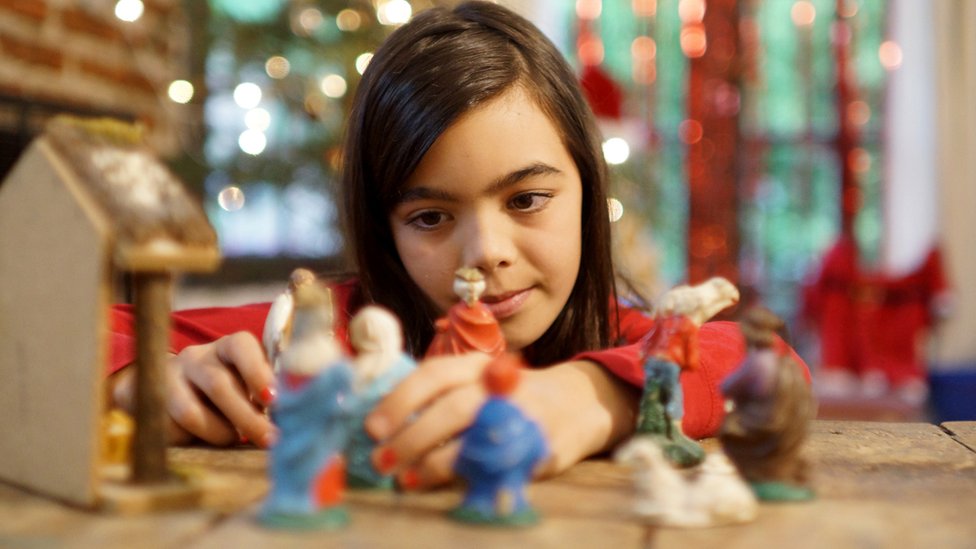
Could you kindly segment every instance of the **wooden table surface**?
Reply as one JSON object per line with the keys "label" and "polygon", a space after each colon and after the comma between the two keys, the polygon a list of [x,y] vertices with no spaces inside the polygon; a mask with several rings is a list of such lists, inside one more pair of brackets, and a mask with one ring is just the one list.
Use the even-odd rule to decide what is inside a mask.
{"label": "wooden table surface", "polygon": [[[336,532],[288,532],[265,530],[253,518],[268,487],[263,450],[183,448],[169,450],[173,465],[200,473],[206,488],[201,508],[124,516],[76,509],[0,483],[0,547],[31,548],[62,547],[408,547],[601,547],[721,547],[725,549],[767,547],[856,548],[976,548],[976,422],[955,422],[943,424],[850,422],[817,420],[805,449],[813,464],[813,484],[819,496],[811,503],[762,504],[757,520],[749,524],[697,530],[667,529],[645,525],[630,515],[632,496],[628,470],[607,460],[588,460],[555,478],[532,484],[528,496],[544,518],[536,527],[512,530],[458,525],[444,516],[462,496],[457,488],[410,494],[351,492],[346,495],[352,521],[346,529]],[[716,440],[708,440],[705,447],[717,448]]]}

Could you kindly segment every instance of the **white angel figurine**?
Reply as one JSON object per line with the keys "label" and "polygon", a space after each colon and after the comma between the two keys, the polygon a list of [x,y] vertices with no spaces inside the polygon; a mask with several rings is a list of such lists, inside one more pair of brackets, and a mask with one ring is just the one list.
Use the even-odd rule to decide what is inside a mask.
{"label": "white angel figurine", "polygon": [[302,268],[298,268],[291,273],[287,289],[277,296],[273,302],[266,318],[263,331],[262,342],[269,362],[276,373],[280,370],[279,357],[286,346],[290,337],[294,310],[294,296],[298,288],[312,284],[316,281],[316,276],[312,271]]}
{"label": "white angel figurine", "polygon": [[[350,440],[345,452],[347,463],[347,483],[350,488],[392,488],[393,482],[386,470],[378,471],[369,459],[377,443],[365,432],[364,419],[379,401],[416,367],[415,361],[403,351],[403,338],[400,322],[391,312],[378,306],[371,305],[363,308],[349,322],[350,342],[355,352],[353,367],[355,372],[352,397],[348,406]],[[381,463],[381,468],[385,468],[393,463]]]}

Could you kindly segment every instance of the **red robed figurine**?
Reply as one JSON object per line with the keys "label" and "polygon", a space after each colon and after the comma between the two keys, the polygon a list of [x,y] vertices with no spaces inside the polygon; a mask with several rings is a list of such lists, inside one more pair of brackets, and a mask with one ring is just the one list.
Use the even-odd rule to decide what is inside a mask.
{"label": "red robed figurine", "polygon": [[436,320],[434,337],[426,353],[425,358],[444,355],[457,355],[474,351],[478,351],[497,357],[505,351],[506,345],[504,336],[497,321],[491,312],[479,299],[486,287],[482,273],[475,268],[463,267],[455,272],[454,291],[461,300],[449,309],[446,316]]}

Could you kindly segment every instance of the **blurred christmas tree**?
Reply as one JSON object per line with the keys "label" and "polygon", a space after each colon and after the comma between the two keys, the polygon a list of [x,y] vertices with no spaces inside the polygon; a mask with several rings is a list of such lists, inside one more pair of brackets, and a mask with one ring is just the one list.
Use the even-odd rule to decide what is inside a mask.
{"label": "blurred christmas tree", "polygon": [[193,103],[201,109],[203,126],[195,129],[176,168],[189,183],[197,185],[226,255],[323,257],[338,254],[340,247],[333,199],[343,130],[354,89],[373,51],[396,26],[408,20],[414,10],[430,7],[430,2],[398,0],[210,0],[206,2],[184,2],[194,30],[192,81],[196,91]]}

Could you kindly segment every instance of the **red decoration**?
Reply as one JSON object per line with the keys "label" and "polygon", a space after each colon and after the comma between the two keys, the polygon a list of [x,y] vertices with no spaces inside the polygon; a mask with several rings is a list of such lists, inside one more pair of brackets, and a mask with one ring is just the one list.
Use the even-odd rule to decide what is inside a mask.
{"label": "red decoration", "polygon": [[600,118],[618,120],[622,117],[623,91],[620,85],[616,82],[598,65],[584,65],[580,81],[586,98],[595,115]]}
{"label": "red decoration", "polygon": [[818,276],[805,288],[803,315],[819,329],[822,368],[827,371],[848,371],[857,376],[879,372],[893,388],[925,378],[924,337],[939,317],[937,307],[947,299],[949,288],[939,248],[933,248],[919,267],[907,275],[893,276],[866,272],[858,266],[856,245],[850,237],[842,235],[824,256]]}
{"label": "red decoration", "polygon": [[739,246],[737,177],[739,172],[738,159],[738,85],[741,53],[738,46],[739,7],[737,0],[710,0],[701,23],[687,23],[698,26],[703,24],[707,42],[698,56],[690,59],[688,90],[688,120],[682,126],[684,139],[687,144],[686,169],[689,187],[688,281],[693,284],[719,275],[737,284],[739,280],[738,262]]}

